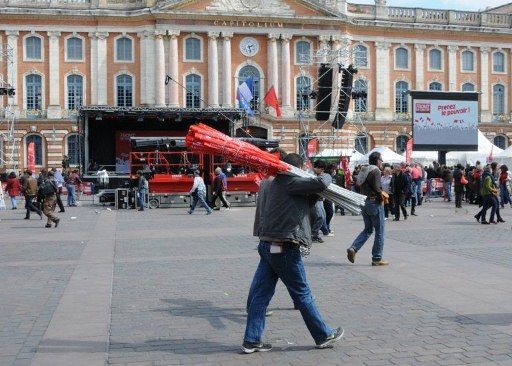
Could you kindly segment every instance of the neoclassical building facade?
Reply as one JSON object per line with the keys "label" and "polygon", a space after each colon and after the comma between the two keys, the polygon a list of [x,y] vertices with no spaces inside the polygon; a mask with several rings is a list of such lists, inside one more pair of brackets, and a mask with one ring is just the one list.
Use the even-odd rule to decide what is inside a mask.
{"label": "neoclassical building facade", "polygon": [[[15,96],[0,95],[0,172],[10,169],[10,162],[20,169],[26,166],[27,144],[34,141],[36,149],[36,166],[41,167],[59,166],[63,155],[67,154],[76,164],[78,152],[77,110],[83,105],[105,105],[123,107],[229,108],[238,106],[236,95],[237,85],[251,77],[253,83],[251,107],[257,112],[242,128],[246,133],[281,141],[281,146],[290,151],[299,151],[301,136],[319,137],[320,149],[333,148],[366,151],[377,145],[385,145],[401,153],[411,132],[409,90],[480,91],[480,128],[490,140],[500,147],[508,147],[512,138],[511,110],[512,62],[512,4],[480,12],[390,7],[385,0],[377,0],[373,6],[348,3],[343,0],[118,0],[0,0],[1,87],[15,89]],[[367,97],[351,104],[348,121],[342,130],[332,130],[330,122],[315,122],[315,99],[311,99],[310,91],[317,89],[318,69],[320,62],[338,62],[337,57],[350,60],[359,69],[354,78],[355,89],[367,91]],[[272,85],[275,89],[283,112],[282,118],[263,104],[263,97]],[[336,97],[331,108],[336,109]]]}

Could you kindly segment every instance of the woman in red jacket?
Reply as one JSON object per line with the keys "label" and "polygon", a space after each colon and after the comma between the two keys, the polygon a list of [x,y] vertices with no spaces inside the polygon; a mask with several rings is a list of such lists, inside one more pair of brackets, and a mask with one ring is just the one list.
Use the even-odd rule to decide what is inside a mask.
{"label": "woman in red jacket", "polygon": [[20,195],[21,187],[20,183],[16,176],[15,172],[11,172],[8,179],[6,187],[6,191],[9,196],[10,196],[13,210],[17,209],[17,202],[16,197]]}

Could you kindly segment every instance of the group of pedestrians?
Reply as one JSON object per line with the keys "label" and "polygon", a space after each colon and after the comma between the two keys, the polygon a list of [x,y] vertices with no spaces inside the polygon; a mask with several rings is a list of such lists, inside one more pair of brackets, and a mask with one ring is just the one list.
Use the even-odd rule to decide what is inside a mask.
{"label": "group of pedestrians", "polygon": [[212,187],[212,201],[208,204],[207,199],[206,185],[201,175],[201,170],[194,170],[194,181],[189,193],[192,199],[188,213],[192,215],[198,203],[205,209],[207,215],[211,214],[215,210],[220,210],[222,205],[228,211],[231,206],[226,197],[227,187],[227,177],[220,167],[217,167],[214,171],[214,177]]}

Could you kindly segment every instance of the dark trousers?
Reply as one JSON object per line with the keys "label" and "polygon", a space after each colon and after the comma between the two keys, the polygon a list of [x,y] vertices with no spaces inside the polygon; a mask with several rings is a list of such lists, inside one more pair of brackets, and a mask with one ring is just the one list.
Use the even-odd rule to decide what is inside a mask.
{"label": "dark trousers", "polygon": [[[220,200],[223,206],[223,207],[228,208],[230,207],[230,205],[227,201],[225,195],[225,191],[224,191],[221,190],[214,193],[212,202],[210,206],[213,208],[217,207],[217,204],[216,203],[218,198]],[[220,206],[218,206],[219,210],[220,208]]]}
{"label": "dark trousers", "polygon": [[326,227],[330,230],[330,223],[334,215],[334,207],[333,202],[328,200],[324,200],[324,207],[326,215],[325,220]]}
{"label": "dark trousers", "polygon": [[456,185],[454,186],[455,198],[455,206],[459,208],[462,207],[463,185]]}
{"label": "dark trousers", "polygon": [[403,194],[394,194],[393,197],[394,205],[394,209],[395,219],[400,219],[400,210],[402,211],[404,218],[407,218],[407,212],[405,206],[405,195]]}
{"label": "dark trousers", "polygon": [[42,211],[35,206],[33,201],[35,197],[36,196],[25,196],[25,201],[26,217],[29,218],[30,218],[30,213],[31,211],[35,212],[40,216],[42,215]]}
{"label": "dark trousers", "polygon": [[65,211],[63,203],[61,199],[62,187],[59,187],[56,196],[56,201],[58,206],[60,210],[60,211],[64,212]]}

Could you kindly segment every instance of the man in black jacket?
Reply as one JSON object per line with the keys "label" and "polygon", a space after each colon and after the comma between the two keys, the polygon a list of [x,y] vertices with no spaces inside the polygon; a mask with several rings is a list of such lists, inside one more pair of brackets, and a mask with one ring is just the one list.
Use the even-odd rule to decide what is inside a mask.
{"label": "man in black jacket", "polygon": [[401,210],[405,221],[408,216],[405,206],[405,199],[407,192],[410,192],[410,183],[408,178],[399,165],[395,165],[393,169],[393,174],[391,182],[390,187],[393,193],[393,197],[395,210],[395,216],[394,221],[400,221],[400,210]]}
{"label": "man in black jacket", "polygon": [[46,217],[47,215],[47,221],[46,228],[51,228],[53,222],[56,228],[61,220],[54,214],[56,205],[57,199],[56,195],[58,191],[57,181],[55,180],[53,171],[49,171],[43,181],[40,187],[41,193],[43,197],[43,212]]}

